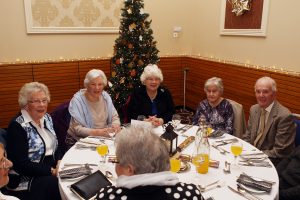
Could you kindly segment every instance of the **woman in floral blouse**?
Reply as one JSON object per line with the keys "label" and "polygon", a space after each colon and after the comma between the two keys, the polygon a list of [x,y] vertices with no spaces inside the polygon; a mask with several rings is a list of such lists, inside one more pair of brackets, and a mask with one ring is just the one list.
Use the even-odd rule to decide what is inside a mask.
{"label": "woman in floral blouse", "polygon": [[224,86],[223,88],[223,83],[221,78],[216,77],[212,77],[205,82],[204,86],[204,90],[208,98],[199,103],[196,113],[193,119],[193,124],[197,125],[200,117],[202,115],[205,117],[206,121],[214,130],[218,130],[223,131],[229,134],[233,134],[233,110],[232,106],[229,101],[222,97]]}

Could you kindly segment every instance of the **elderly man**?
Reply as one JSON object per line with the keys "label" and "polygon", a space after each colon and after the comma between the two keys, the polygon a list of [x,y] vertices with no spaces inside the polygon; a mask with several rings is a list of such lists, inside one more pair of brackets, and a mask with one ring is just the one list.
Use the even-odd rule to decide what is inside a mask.
{"label": "elderly man", "polygon": [[294,122],[290,111],[285,107],[280,104],[276,99],[276,91],[277,93],[276,82],[272,78],[268,77],[262,77],[256,81],[255,88],[255,93],[257,101],[257,104],[252,106],[250,109],[250,114],[247,128],[246,132],[244,136],[244,140],[248,141],[269,156],[274,165],[275,165],[283,158],[288,156],[292,152],[294,148],[296,131],[296,126]]}

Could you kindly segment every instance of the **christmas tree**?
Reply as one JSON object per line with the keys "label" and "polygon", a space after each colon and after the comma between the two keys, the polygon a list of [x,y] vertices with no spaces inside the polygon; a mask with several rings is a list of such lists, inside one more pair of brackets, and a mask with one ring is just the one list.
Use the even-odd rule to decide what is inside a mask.
{"label": "christmas tree", "polygon": [[114,104],[122,120],[122,108],[135,87],[141,87],[140,76],[144,69],[148,64],[156,64],[159,60],[157,47],[152,35],[154,33],[150,27],[151,21],[147,20],[150,14],[144,13],[144,5],[143,0],[124,0],[124,7],[121,13],[119,36],[115,41],[114,50],[114,54],[111,61],[112,68],[111,73],[109,92],[112,98]]}

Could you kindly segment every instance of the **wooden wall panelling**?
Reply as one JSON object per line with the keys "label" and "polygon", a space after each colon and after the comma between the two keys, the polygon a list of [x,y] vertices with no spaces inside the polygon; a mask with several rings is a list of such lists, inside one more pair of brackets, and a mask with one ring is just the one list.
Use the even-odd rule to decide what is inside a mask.
{"label": "wooden wall panelling", "polygon": [[108,80],[110,76],[110,59],[105,59],[103,60],[85,61],[80,61],[79,64],[79,84],[80,88],[84,88],[84,79],[86,75],[87,72],[92,69],[99,69],[103,71],[107,77]]}
{"label": "wooden wall panelling", "polygon": [[56,107],[60,104],[71,99],[75,92],[79,91],[79,79],[78,66],[78,62],[64,62],[60,63],[56,63],[34,64],[33,67],[33,72],[34,80],[43,83],[48,86],[50,93],[51,97],[51,101],[48,107],[48,112],[50,112]]}
{"label": "wooden wall panelling", "polygon": [[159,68],[161,68],[163,75],[164,79],[162,84],[167,87],[170,91],[172,95],[174,102],[175,105],[183,105],[183,77],[182,58],[180,57],[171,58],[169,57],[163,57],[159,60],[161,61],[158,63]]}
{"label": "wooden wall panelling", "polygon": [[289,108],[292,113],[300,114],[300,77],[292,76],[293,75],[280,74],[273,72],[272,71],[271,76],[276,82],[277,84],[277,90],[278,90],[277,94],[277,98],[280,103]]}
{"label": "wooden wall panelling", "polygon": [[20,110],[18,102],[18,93],[20,89],[25,83],[33,81],[32,74],[32,66],[29,64],[22,65],[10,65],[0,66],[0,81],[1,79],[0,86],[0,128],[7,128],[10,121]]}
{"label": "wooden wall panelling", "polygon": [[250,106],[256,103],[256,100],[254,94],[254,86],[255,82],[258,78],[269,74],[268,72],[260,70],[245,68],[217,62],[205,60],[201,60],[192,58],[187,58],[185,65],[189,65],[191,69],[188,78],[188,89],[189,99],[188,106],[197,107],[198,102],[206,98],[206,96],[203,90],[205,81],[209,78],[215,76],[219,77],[223,79],[224,87],[224,97],[231,99],[243,104],[246,115],[248,117]]}

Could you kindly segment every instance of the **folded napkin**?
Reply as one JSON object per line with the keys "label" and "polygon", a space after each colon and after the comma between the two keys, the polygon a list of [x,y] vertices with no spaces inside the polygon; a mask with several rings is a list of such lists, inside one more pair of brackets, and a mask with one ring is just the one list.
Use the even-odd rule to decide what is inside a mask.
{"label": "folded napkin", "polygon": [[63,170],[59,172],[59,175],[61,179],[74,178],[81,177],[79,176],[87,175],[91,174],[91,170],[93,170],[88,166],[90,165],[85,165],[83,166],[74,168]]}
{"label": "folded napkin", "polygon": [[96,145],[100,145],[103,144],[103,140],[98,138],[86,137],[87,138],[82,138],[78,141],[80,142],[90,144]]}
{"label": "folded napkin", "polygon": [[243,173],[242,175],[241,173],[237,180],[237,182],[248,187],[261,191],[264,191],[270,193],[272,189],[272,183],[271,183],[268,181],[258,180],[251,177]]}

